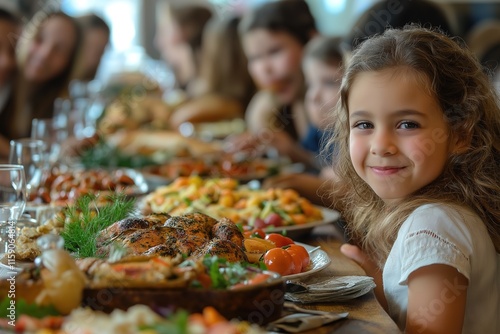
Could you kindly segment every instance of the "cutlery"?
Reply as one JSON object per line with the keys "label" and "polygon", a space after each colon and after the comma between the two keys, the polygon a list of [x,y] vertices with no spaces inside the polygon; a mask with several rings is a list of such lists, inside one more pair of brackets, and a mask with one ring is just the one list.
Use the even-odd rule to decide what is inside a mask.
{"label": "cutlery", "polygon": [[321,246],[316,246],[318,247],[315,247],[308,251],[309,254],[311,254],[317,250],[321,248]]}

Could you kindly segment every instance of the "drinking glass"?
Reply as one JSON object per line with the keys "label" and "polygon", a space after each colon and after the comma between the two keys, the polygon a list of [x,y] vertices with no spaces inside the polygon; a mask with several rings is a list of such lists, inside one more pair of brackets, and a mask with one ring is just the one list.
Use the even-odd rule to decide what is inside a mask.
{"label": "drinking glass", "polygon": [[15,244],[15,238],[17,234],[17,222],[24,211],[26,203],[26,183],[23,165],[5,164],[0,164],[0,249],[0,253],[9,253],[13,252]]}
{"label": "drinking glass", "polygon": [[40,184],[46,165],[46,158],[44,153],[46,145],[42,140],[27,138],[21,138],[23,139],[11,140],[10,145],[9,163],[12,164],[22,165],[24,168],[26,183],[26,195],[29,201],[35,198],[36,191]]}
{"label": "drinking glass", "polygon": [[67,140],[68,134],[66,123],[63,119],[57,118],[39,119],[35,118],[32,122],[31,138],[37,140],[41,140],[46,143],[44,152],[46,161],[50,170],[59,160],[61,152],[61,144]]}

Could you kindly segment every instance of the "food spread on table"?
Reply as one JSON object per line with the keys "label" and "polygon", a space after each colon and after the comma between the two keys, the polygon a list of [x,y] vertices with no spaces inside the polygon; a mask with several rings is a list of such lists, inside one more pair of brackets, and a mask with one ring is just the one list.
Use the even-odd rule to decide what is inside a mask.
{"label": "food spread on table", "polygon": [[[74,170],[63,170],[53,169],[44,174],[42,181],[37,190],[30,199],[31,204],[44,204],[63,205],[73,202],[83,194],[94,193],[98,193],[102,195],[117,193],[123,193],[131,195],[144,194],[147,190],[147,185],[139,173],[129,169],[118,169],[110,171],[103,169],[94,169],[86,170],[82,169]],[[105,199],[105,195],[100,198]]]}
{"label": "food spread on table", "polygon": [[163,178],[169,181],[175,180],[178,177],[200,176],[203,177],[228,177],[240,180],[247,181],[254,179],[260,179],[277,173],[279,168],[278,164],[269,160],[261,159],[252,159],[249,157],[230,154],[225,154],[221,155],[208,155],[203,157],[178,159],[172,161],[164,164],[146,167],[143,171],[148,174]]}
{"label": "food spread on table", "polygon": [[[116,166],[115,156],[104,150],[101,159],[116,167],[101,168],[101,164],[75,167],[58,166],[45,173],[41,183],[28,202],[31,209],[51,208],[46,212],[53,215],[34,226],[20,228],[15,242],[16,276],[17,330],[45,333],[72,333],[71,326],[78,326],[87,333],[122,332],[125,328],[132,333],[168,333],[177,326],[201,332],[229,330],[233,333],[259,333],[263,330],[255,324],[264,325],[282,316],[286,280],[307,276],[325,268],[331,262],[327,254],[288,237],[284,228],[308,225],[323,221],[325,211],[291,189],[262,189],[247,181],[265,178],[280,171],[278,165],[269,160],[222,153],[220,145],[167,132],[146,132],[140,130],[127,133],[119,131],[106,135],[106,143],[102,142],[89,151],[90,156],[106,147],[130,159],[130,168],[141,159],[139,166],[157,164],[140,170]],[[145,182],[148,174],[165,178],[170,184],[152,188]],[[3,278],[0,282],[1,295],[7,295],[10,283]],[[272,302],[271,312],[262,313],[262,305]],[[0,329],[8,328],[3,314]],[[0,265],[9,267],[5,256],[0,261]],[[0,300],[0,305],[9,305],[10,299]],[[111,298],[103,301],[102,295],[111,293]],[[61,242],[45,241],[52,238],[60,238]],[[92,324],[85,317],[93,317]]]}
{"label": "food spread on table", "polygon": [[146,196],[143,203],[143,212],[164,212],[175,215],[193,212],[201,212],[215,218],[227,217],[233,222],[252,227],[262,227],[305,224],[309,222],[320,221],[323,217],[321,210],[305,198],[301,197],[296,191],[289,189],[270,189],[264,190],[252,189],[246,185],[240,185],[238,180],[231,178],[219,178],[203,179],[197,175],[190,177],[179,177],[169,185],[160,187]]}

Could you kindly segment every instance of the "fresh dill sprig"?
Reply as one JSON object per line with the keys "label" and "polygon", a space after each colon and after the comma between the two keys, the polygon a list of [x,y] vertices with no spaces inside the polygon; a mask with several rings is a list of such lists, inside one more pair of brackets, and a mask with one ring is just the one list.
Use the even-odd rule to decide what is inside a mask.
{"label": "fresh dill sprig", "polygon": [[133,212],[134,208],[135,200],[126,196],[125,194],[118,193],[108,196],[106,204],[98,206],[96,203],[97,195],[93,194],[87,194],[79,198],[74,205],[64,208],[64,214],[66,221],[63,231],[61,233],[65,243],[65,249],[79,258],[90,257],[103,257],[97,253],[96,240],[98,233],[112,224],[127,217]]}

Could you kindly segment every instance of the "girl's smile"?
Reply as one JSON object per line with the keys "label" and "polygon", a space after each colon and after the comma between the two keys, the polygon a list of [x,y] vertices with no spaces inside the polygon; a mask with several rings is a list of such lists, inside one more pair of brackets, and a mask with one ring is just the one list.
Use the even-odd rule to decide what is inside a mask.
{"label": "girl's smile", "polygon": [[409,70],[401,68],[374,72],[363,72],[357,75],[352,85],[348,99],[350,134],[350,153],[353,166],[360,177],[386,202],[401,199],[429,184],[441,175],[447,162],[450,150],[447,124],[437,100],[422,89],[422,78]]}

